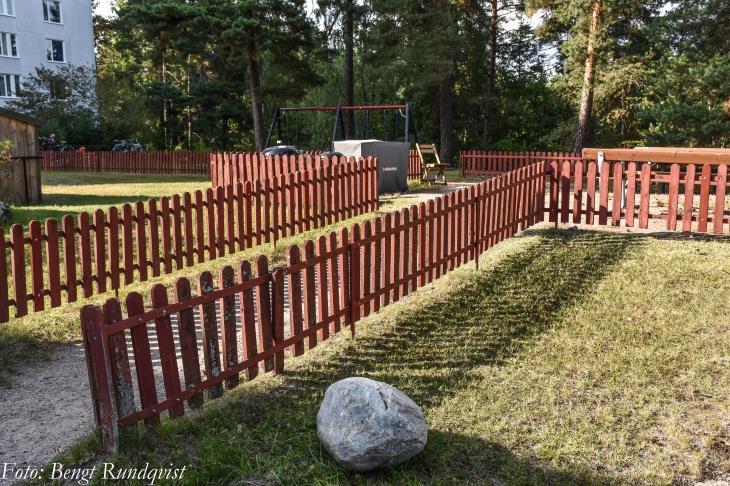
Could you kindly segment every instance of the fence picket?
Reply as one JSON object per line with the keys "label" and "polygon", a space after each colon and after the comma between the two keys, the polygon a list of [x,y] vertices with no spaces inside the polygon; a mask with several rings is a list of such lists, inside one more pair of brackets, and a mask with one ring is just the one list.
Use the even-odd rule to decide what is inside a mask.
{"label": "fence picket", "polygon": [[716,192],[713,219],[713,233],[720,235],[723,234],[723,230],[725,206],[725,201],[727,178],[727,165],[722,165],[718,166],[716,182]]}
{"label": "fence picket", "polygon": [[685,187],[684,200],[683,215],[682,222],[683,220],[682,231],[684,232],[688,232],[692,230],[695,184],[695,164],[690,164],[686,167],[685,178]]}
{"label": "fence picket", "polygon": [[[303,298],[302,287],[302,271],[289,272],[288,279],[290,311],[289,315],[290,319],[290,332],[292,336],[300,334],[303,330],[303,325],[302,302]],[[288,251],[288,262],[289,267],[297,267],[301,261],[299,246],[291,245]],[[298,340],[294,346],[294,356],[300,356],[305,352],[304,341]]]}
{"label": "fence picket", "polygon": [[[272,324],[273,330],[272,335],[274,345],[281,345],[284,341],[284,300],[285,286],[284,282],[285,278],[284,270],[278,267],[273,273],[272,277],[273,281],[272,288]],[[275,354],[274,358],[275,364],[273,373],[278,374],[284,371],[285,359],[285,353],[283,349]]]}
{"label": "fence picket", "polygon": [[[158,401],[148,333],[147,324],[136,326],[130,330],[135,362],[135,367],[140,398],[141,407],[145,408],[156,405]],[[126,301],[127,312],[130,318],[144,314],[144,305],[142,297],[139,293],[133,292],[128,295]],[[155,414],[145,419],[146,424],[152,426],[159,424],[159,414]]]}
{"label": "fence picket", "polygon": [[33,309],[35,313],[44,309],[44,300],[43,289],[44,285],[43,278],[44,273],[43,265],[42,252],[41,229],[40,222],[36,220],[29,223],[29,241],[31,272],[31,299],[33,303]]}
{"label": "fence picket", "polygon": [[[258,331],[260,351],[266,351],[273,346],[272,311],[270,290],[268,281],[260,284],[256,290],[256,294],[257,306],[259,314],[259,327]],[[268,266],[268,261],[266,257],[262,255],[257,257],[255,262],[256,270],[256,277],[261,277],[265,276],[269,273]],[[273,357],[268,357],[264,362],[264,371],[270,371],[274,369],[274,361]]]}
{"label": "fence picket", "polygon": [[[238,363],[236,318],[236,301],[234,293],[220,299],[219,304],[221,316],[220,322],[222,323],[221,335],[222,341],[222,357],[223,369],[226,370],[234,366]],[[219,288],[225,289],[235,285],[235,276],[233,268],[229,266],[226,266],[219,271]],[[225,387],[230,390],[239,384],[239,374],[227,378],[225,382]]]}
{"label": "fence picket", "polygon": [[599,197],[599,225],[606,225],[608,220],[608,203],[611,172],[611,165],[609,162],[605,162],[600,166]]}
{"label": "fence picket", "polygon": [[[203,344],[203,351],[205,366],[205,373],[208,378],[218,376],[222,371],[221,366],[216,308],[216,304],[213,299],[200,305],[199,310],[199,314],[201,323]],[[200,296],[212,293],[215,289],[212,274],[209,272],[203,272],[198,279],[198,291]],[[223,388],[220,382],[209,388],[208,395],[211,399],[220,397],[223,392]]]}
{"label": "fence picket", "polygon": [[673,231],[676,229],[678,205],[678,201],[680,168],[678,164],[672,164],[670,171],[670,179],[667,214],[667,229]]}
{"label": "fence picket", "polygon": [[[135,413],[134,393],[125,334],[122,332],[110,336],[108,340],[108,346],[109,354],[108,358],[111,369],[112,384],[115,389],[116,407],[120,417],[124,417]],[[108,326],[122,320],[121,307],[119,301],[114,299],[110,299],[104,304],[102,313],[104,325]]]}
{"label": "fence picket", "polygon": [[[257,354],[256,325],[254,302],[254,293],[253,288],[248,287],[239,294],[242,335],[243,355],[245,359],[249,359]],[[238,278],[241,283],[251,280],[253,277],[251,265],[249,261],[243,261],[239,267]],[[258,365],[252,365],[247,369],[248,379],[254,379],[258,374]]]}
{"label": "fence picket", "polygon": [[[194,312],[192,307],[188,307],[179,311],[178,315],[178,330],[180,346],[180,352],[186,390],[201,383],[200,366],[196,330],[195,325]],[[175,283],[175,301],[182,303],[192,298],[190,281],[186,278],[179,278]],[[202,407],[203,403],[203,394],[196,394],[191,397],[189,401],[191,408],[198,409]]]}
{"label": "fence picket", "polygon": [[[0,259],[0,322],[7,322],[9,319],[9,296],[8,281],[7,262],[4,257]],[[5,239],[4,229],[0,228],[0,249],[2,249],[4,256],[7,246]]]}
{"label": "fence picket", "polygon": [[640,198],[639,221],[639,227],[643,229],[648,227],[650,192],[650,188],[651,168],[649,164],[643,164],[641,172],[641,181],[640,183],[641,187]]}
{"label": "fence picket", "polygon": [[81,267],[81,280],[84,297],[90,297],[93,293],[92,271],[91,250],[91,227],[88,213],[83,212],[78,215],[79,241],[79,251]]}
{"label": "fence picket", "polygon": [[[303,283],[305,292],[304,305],[304,315],[306,322],[306,328],[311,329],[315,328],[317,323],[316,314],[315,287],[316,276],[314,265],[309,265],[304,269]],[[312,261],[315,257],[315,250],[313,241],[309,240],[304,244],[305,261]],[[311,333],[308,342],[308,348],[311,349],[317,345],[317,337],[316,333]]]}
{"label": "fence picket", "polygon": [[[170,316],[166,314],[155,319],[155,327],[162,371],[165,394],[167,399],[175,398],[181,391],[181,387],[177,363],[174,340]],[[168,304],[167,290],[163,284],[156,284],[152,289],[152,303],[154,308],[165,308]],[[171,419],[184,415],[184,405],[181,403],[170,408],[169,412]]]}
{"label": "fence picket", "polygon": [[636,185],[636,162],[630,161],[628,164],[627,170],[626,201],[626,206],[625,223],[627,227],[634,227],[635,207]]}
{"label": "fence picket", "polygon": [[698,220],[698,231],[703,233],[707,231],[709,204],[711,184],[711,166],[708,164],[704,164],[702,168],[700,179],[700,202]]}

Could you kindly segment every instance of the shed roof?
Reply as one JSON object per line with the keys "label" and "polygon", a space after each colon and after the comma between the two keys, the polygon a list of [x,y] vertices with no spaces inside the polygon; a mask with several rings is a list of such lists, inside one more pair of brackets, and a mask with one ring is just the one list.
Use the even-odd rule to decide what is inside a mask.
{"label": "shed roof", "polygon": [[6,108],[0,107],[0,115],[9,118],[14,119],[30,124],[40,127],[42,125],[41,121],[34,117],[11,110]]}

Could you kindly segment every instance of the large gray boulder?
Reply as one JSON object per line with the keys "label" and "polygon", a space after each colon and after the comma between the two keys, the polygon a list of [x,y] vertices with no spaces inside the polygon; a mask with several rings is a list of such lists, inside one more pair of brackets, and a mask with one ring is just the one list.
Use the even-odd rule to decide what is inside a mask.
{"label": "large gray boulder", "polygon": [[339,464],[353,471],[362,472],[403,463],[420,452],[425,447],[427,439],[427,430],[422,411],[410,398],[393,386],[366,378],[356,377],[342,380],[331,385],[327,390],[317,416],[317,425],[318,435],[325,448]]}

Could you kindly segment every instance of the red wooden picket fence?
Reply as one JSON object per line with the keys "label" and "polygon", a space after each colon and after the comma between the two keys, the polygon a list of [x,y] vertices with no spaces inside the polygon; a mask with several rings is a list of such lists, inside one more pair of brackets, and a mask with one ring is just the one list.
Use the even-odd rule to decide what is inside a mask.
{"label": "red wooden picket fence", "polygon": [[544,161],[548,163],[555,161],[570,161],[574,163],[577,160],[581,159],[580,155],[567,152],[519,152],[497,151],[481,151],[469,150],[471,151],[461,151],[460,156],[461,172],[462,176],[480,176],[491,177],[511,171],[539,161]]}
{"label": "red wooden picket fence", "polygon": [[271,156],[267,157],[260,153],[215,153],[210,155],[210,173],[213,187],[226,186],[233,183],[243,182],[254,182],[284,175],[310,170],[325,169],[330,166],[354,161],[343,157],[321,157],[317,154],[308,153],[296,156]]}
{"label": "red wooden picket fence", "polygon": [[[298,156],[284,156],[266,157],[259,153],[213,153],[210,157],[210,173],[213,187],[225,186],[233,182],[255,181],[275,176],[284,175],[301,171],[322,168],[339,163],[347,159],[340,157],[321,157],[316,154],[305,154]],[[422,166],[420,158],[416,150],[410,150],[409,156],[408,175],[408,180],[420,180],[422,173]]]}
{"label": "red wooden picket fence", "polygon": [[108,151],[104,152],[72,151],[67,152],[45,151],[43,155],[42,170],[97,172],[123,172],[149,174],[207,174],[209,169],[210,152],[167,151],[163,152],[118,152]]}
{"label": "red wooden picket fence", "polygon": [[730,235],[730,206],[728,170],[730,159],[729,153],[724,164],[718,161],[698,164],[694,163],[662,163],[660,157],[659,162],[605,160],[602,164],[595,160],[581,159],[574,163],[554,161],[549,164],[550,191],[549,220],[555,222],[649,228],[650,220],[662,220],[662,230]]}
{"label": "red wooden picket fence", "polygon": [[77,218],[67,215],[60,220],[30,221],[27,233],[22,225],[12,225],[8,238],[0,228],[0,246],[5,256],[0,259],[0,323],[10,320],[10,308],[15,307],[15,318],[70,302],[171,272],[245,249],[376,210],[378,206],[377,159],[362,159],[358,162],[343,163],[323,169],[311,170],[251,183],[232,185],[143,202],[96,210],[93,214],[81,213]]}
{"label": "red wooden picket fence", "polygon": [[[348,326],[354,335],[357,321],[470,261],[476,261],[489,247],[541,221],[544,215],[545,165],[540,162],[458,191],[340,231],[288,249],[288,265],[272,270],[263,255],[252,263],[245,261],[236,268],[224,267],[216,279],[207,271],[192,281],[185,277],[178,279],[171,290],[160,284],[151,287],[151,302],[146,305],[140,293],[130,293],[125,301],[126,317],[118,300],[110,299],[104,306],[84,306],[81,317],[93,401],[105,451],[117,450],[120,429],[143,421],[150,426],[159,423],[162,412],[174,419],[203,405],[203,394],[215,399],[244,380],[252,380],[262,371],[282,372],[288,357],[299,356]],[[203,330],[199,340],[195,323]],[[152,362],[161,363],[157,372]]]}
{"label": "red wooden picket fence", "polygon": [[409,150],[408,180],[420,180],[422,176],[422,162],[418,154],[417,150]]}

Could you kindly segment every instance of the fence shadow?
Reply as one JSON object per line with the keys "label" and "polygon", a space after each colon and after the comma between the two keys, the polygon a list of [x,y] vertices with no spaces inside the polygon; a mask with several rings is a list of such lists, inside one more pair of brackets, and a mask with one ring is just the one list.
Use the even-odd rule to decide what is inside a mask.
{"label": "fence shadow", "polygon": [[[363,376],[390,383],[400,388],[425,409],[436,406],[461,389],[468,388],[477,377],[469,372],[483,365],[498,365],[527,345],[532,338],[556,325],[561,311],[579,302],[629,252],[641,245],[640,240],[603,232],[540,230],[531,232],[540,236],[539,242],[527,249],[509,257],[492,269],[480,272],[459,284],[443,302],[435,301],[417,310],[412,307],[396,315],[389,324],[393,331],[358,338],[356,347],[352,346],[338,357],[313,368],[286,372],[291,388],[302,391],[323,390],[334,381],[350,376]],[[479,438],[462,437],[456,442],[446,437],[448,444],[440,453],[425,455],[426,460],[413,466],[427,476],[452,461],[466,461],[463,469],[477,476],[522,462],[507,450],[498,451],[499,446],[483,444]],[[529,475],[533,478],[541,477],[550,482],[580,482],[586,480],[554,471],[540,471],[540,466]],[[496,462],[486,459],[484,453],[470,454],[465,451],[484,451],[486,446]],[[592,478],[590,482],[601,482],[600,478]]]}
{"label": "fence shadow", "polygon": [[105,185],[131,183],[138,184],[143,183],[147,184],[152,183],[164,183],[168,184],[210,181],[210,174],[191,174],[181,173],[159,174],[146,174],[130,172],[96,172],[74,171],[44,170],[44,177],[43,184],[46,186],[84,186]]}
{"label": "fence shadow", "polygon": [[[618,482],[618,478],[578,465],[562,469],[465,431],[430,430],[426,450],[404,465],[362,476],[350,474],[337,467],[319,444],[315,429],[316,414],[325,389],[333,382],[351,376],[365,376],[392,384],[406,392],[427,414],[460,391],[476,384],[480,377],[472,371],[483,365],[497,366],[529,345],[533,338],[559,324],[561,312],[576,304],[629,253],[641,247],[641,239],[605,232],[550,230],[531,231],[538,239],[520,251],[504,258],[496,265],[466,277],[457,277],[442,301],[433,299],[419,308],[409,303],[374,318],[385,320],[383,327],[363,328],[354,344],[346,341],[323,356],[312,355],[312,360],[286,370],[272,385],[244,387],[226,400],[211,403],[197,420],[173,420],[154,448],[170,453],[170,459],[186,450],[192,458],[211,441],[226,437],[236,445],[213,455],[217,468],[205,467],[200,480],[229,482],[233,473],[237,478],[251,476],[283,464],[313,464],[341,483],[390,483],[439,481],[476,484],[597,484]],[[149,436],[145,434],[125,440],[127,452],[137,451],[140,439],[146,449]],[[284,476],[307,477],[305,472],[285,471]],[[126,457],[134,463],[135,454]]]}
{"label": "fence shadow", "polygon": [[[60,223],[66,215],[77,216],[83,211],[75,208],[82,208],[86,206],[97,207],[101,209],[106,213],[109,207],[115,206],[120,207],[127,203],[134,205],[137,201],[145,202],[152,198],[148,196],[137,195],[123,196],[104,196],[69,194],[49,194],[44,196],[43,205],[14,206],[9,220],[2,225],[6,229],[15,224],[26,226],[34,219],[43,222],[48,219],[55,219]],[[47,206],[59,206],[63,209],[51,209]],[[85,211],[92,215],[94,211]]]}

